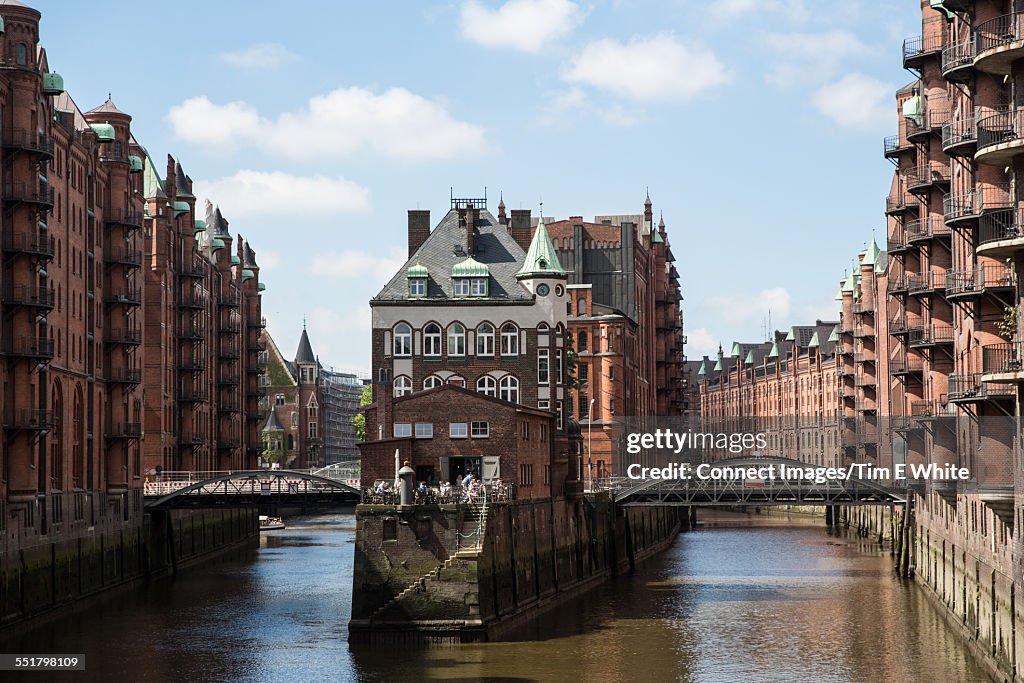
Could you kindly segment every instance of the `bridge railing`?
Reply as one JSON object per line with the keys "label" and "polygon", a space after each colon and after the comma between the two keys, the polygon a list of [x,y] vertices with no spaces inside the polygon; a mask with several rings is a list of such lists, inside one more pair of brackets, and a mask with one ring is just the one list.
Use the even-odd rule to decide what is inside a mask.
{"label": "bridge railing", "polygon": [[[308,474],[334,480],[347,485],[358,488],[360,484],[357,471],[354,477],[343,478],[341,475],[350,473],[350,471],[335,470],[327,473],[320,473],[329,468],[311,468],[298,470],[283,470],[265,469],[257,471],[248,470],[204,471],[164,471],[158,474],[145,475],[144,490],[144,496],[163,496],[202,482],[217,479],[236,474],[240,477],[248,477],[262,474],[276,478],[291,472],[298,474]],[[309,480],[294,479],[292,483],[297,482]],[[340,476],[330,476],[332,474]]]}
{"label": "bridge railing", "polygon": [[[478,488],[455,486],[445,489],[438,487],[428,487],[426,491],[415,489],[413,505],[472,504],[486,500],[492,503],[509,501],[517,499],[517,485],[509,483],[500,484],[481,484]],[[400,503],[398,491],[394,487],[392,482],[377,482],[381,486],[365,487],[362,492],[361,500],[362,504],[396,505]]]}

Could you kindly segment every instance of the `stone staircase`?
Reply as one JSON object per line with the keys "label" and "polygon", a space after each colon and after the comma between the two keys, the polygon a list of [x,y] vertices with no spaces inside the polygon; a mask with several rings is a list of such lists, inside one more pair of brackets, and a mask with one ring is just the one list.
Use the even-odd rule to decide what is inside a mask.
{"label": "stone staircase", "polygon": [[[487,515],[486,504],[470,504],[467,509],[461,529],[458,533],[459,548],[442,563],[416,580],[395,596],[377,609],[369,616],[368,621],[373,621],[400,602],[412,596],[434,592],[442,581],[442,576],[445,572],[454,570],[457,566],[470,563],[474,566],[484,548],[482,543]],[[466,603],[472,616],[479,614],[476,590],[465,593]]]}

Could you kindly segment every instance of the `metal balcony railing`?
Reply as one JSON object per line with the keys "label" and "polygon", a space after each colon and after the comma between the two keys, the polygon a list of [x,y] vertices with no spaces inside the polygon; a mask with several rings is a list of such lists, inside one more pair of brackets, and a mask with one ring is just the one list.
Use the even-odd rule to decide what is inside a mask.
{"label": "metal balcony railing", "polygon": [[45,231],[38,230],[29,232],[3,236],[3,249],[8,252],[20,253],[51,258],[55,256],[55,239]]}
{"label": "metal balcony railing", "polygon": [[983,346],[982,352],[982,368],[984,374],[997,373],[1011,373],[1024,372],[1024,356],[1022,356],[1022,345],[1018,343],[1002,343]]}
{"label": "metal balcony railing", "polygon": [[196,341],[205,339],[205,330],[203,326],[195,324],[188,324],[182,326],[179,331],[179,338]]}
{"label": "metal balcony railing", "polygon": [[950,227],[946,225],[944,220],[937,216],[930,216],[926,218],[913,220],[908,222],[906,227],[907,239],[910,242],[924,241],[936,237],[941,237],[950,236],[952,231]]}
{"label": "metal balcony railing", "polygon": [[944,32],[938,33],[929,33],[925,35],[914,36],[906,39],[903,43],[903,58],[904,68],[914,68],[919,64],[921,59],[929,55],[941,52],[944,46]]}
{"label": "metal balcony railing", "polygon": [[55,291],[52,287],[48,288],[35,286],[21,285],[15,285],[7,288],[3,297],[4,303],[8,305],[16,305],[28,307],[47,309],[54,309],[56,300]]}
{"label": "metal balcony railing", "polygon": [[108,439],[116,440],[121,439],[137,439],[142,437],[143,433],[142,424],[139,422],[121,422],[111,424],[106,431],[106,435]]}
{"label": "metal balcony railing", "polygon": [[986,400],[992,398],[1004,398],[1016,396],[1015,384],[995,384],[983,382],[981,373],[971,373],[962,375],[950,374],[948,380],[948,388],[947,397],[950,402],[970,402]]}
{"label": "metal balcony railing", "polygon": [[199,387],[180,387],[178,394],[179,401],[187,403],[193,403],[206,402],[207,396],[205,388]]}
{"label": "metal balcony railing", "polygon": [[225,293],[224,293],[219,297],[218,304],[225,307],[236,307],[240,305],[240,293],[237,291],[230,291]]}
{"label": "metal balcony railing", "polygon": [[103,337],[108,344],[134,345],[138,345],[142,343],[142,331],[139,329],[113,329]]}
{"label": "metal balcony railing", "polygon": [[198,432],[180,432],[178,438],[179,445],[186,445],[188,446],[205,444],[206,439],[205,434]]}
{"label": "metal balcony railing", "polygon": [[952,343],[954,336],[953,328],[949,325],[940,325],[935,324],[915,327],[909,330],[908,339],[909,346],[926,346],[943,343]]}
{"label": "metal balcony railing", "polygon": [[920,359],[892,359],[889,363],[890,373],[894,375],[908,375],[921,373],[923,370],[923,361]]}
{"label": "metal balcony railing", "polygon": [[119,246],[115,246],[104,252],[104,262],[108,264],[124,265],[134,267],[140,267],[142,264],[142,251]]}
{"label": "metal balcony railing", "polygon": [[54,422],[54,416],[53,411],[49,410],[27,409],[22,408],[11,411],[5,415],[4,424],[5,429],[13,431],[39,431],[52,429]]}
{"label": "metal balcony railing", "polygon": [[977,130],[978,138],[977,142],[979,158],[987,148],[1012,142],[1020,141],[1024,135],[1024,108],[1015,107],[989,112],[979,113],[977,124]]}
{"label": "metal balcony railing", "polygon": [[3,148],[21,150],[35,153],[47,158],[52,158],[54,151],[54,140],[42,133],[34,132],[21,128],[5,129],[2,139]]}
{"label": "metal balcony railing", "polygon": [[886,213],[892,215],[900,214],[908,210],[915,210],[919,207],[917,201],[910,193],[903,191],[898,191],[888,195],[886,199]]}
{"label": "metal balcony railing", "polygon": [[919,400],[917,401],[912,401],[910,415],[915,418],[930,418],[938,415],[938,406],[936,401],[932,400]]}
{"label": "metal balcony railing", "polygon": [[1008,46],[1024,38],[1024,13],[1015,12],[993,18],[978,24],[975,28],[976,57],[981,59],[986,51]]}
{"label": "metal balcony railing", "polygon": [[22,336],[13,338],[8,348],[9,355],[38,359],[52,359],[55,354],[55,343],[53,339],[37,336]]}
{"label": "metal balcony railing", "polygon": [[944,77],[950,80],[958,80],[964,76],[964,72],[969,71],[973,65],[976,48],[974,40],[969,40],[961,43],[946,46],[942,51],[941,68]]}
{"label": "metal balcony railing", "polygon": [[200,261],[190,261],[183,264],[181,267],[180,275],[191,278],[202,278],[206,276],[208,269],[204,263]]}
{"label": "metal balcony railing", "polygon": [[202,309],[206,307],[208,299],[204,294],[193,292],[184,292],[179,300],[179,306],[183,308],[187,308]]}
{"label": "metal balcony railing", "polygon": [[142,212],[133,209],[117,208],[107,208],[104,212],[104,223],[115,225],[122,225],[137,229],[142,227],[143,216]]}
{"label": "metal balcony railing", "polygon": [[106,303],[114,305],[128,305],[137,306],[142,304],[142,289],[134,288],[130,287],[107,291],[104,298]]}
{"label": "metal balcony railing", "polygon": [[200,372],[206,370],[206,364],[204,360],[200,359],[188,359],[179,363],[178,368],[184,372]]}
{"label": "metal balcony railing", "polygon": [[947,297],[979,294],[987,290],[1012,288],[1016,286],[1016,278],[1014,272],[1008,266],[1001,264],[986,264],[978,267],[972,271],[947,271],[946,292]]}
{"label": "metal balcony railing", "polygon": [[45,183],[27,183],[23,181],[8,181],[4,186],[4,199],[9,202],[19,202],[36,204],[52,208],[54,204],[54,190]]}
{"label": "metal balcony railing", "polygon": [[953,223],[968,219],[973,219],[987,212],[1013,208],[1013,201],[1010,184],[1006,183],[988,184],[981,185],[975,189],[961,194],[947,194],[943,196],[944,214],[944,220],[948,223]]}
{"label": "metal balcony railing", "polygon": [[107,381],[112,383],[129,384],[140,384],[142,377],[142,369],[138,367],[122,367],[110,369],[107,373]]}
{"label": "metal balcony railing", "polygon": [[218,382],[221,385],[231,386],[240,384],[240,377],[238,371],[224,370],[219,373]]}
{"label": "metal balcony railing", "polygon": [[219,351],[219,356],[222,358],[235,359],[240,358],[240,348],[236,345],[222,344]]}
{"label": "metal balcony railing", "polygon": [[1024,209],[1007,209],[989,213],[979,218],[978,229],[978,245],[1007,240],[1017,240],[1024,239]]}
{"label": "metal balcony railing", "polygon": [[890,278],[887,284],[887,293],[903,293],[908,291],[909,287],[908,276],[904,275],[897,275]]}
{"label": "metal balcony railing", "polygon": [[942,143],[944,151],[948,154],[965,152],[977,143],[977,133],[976,120],[973,112],[962,112],[942,127]]}

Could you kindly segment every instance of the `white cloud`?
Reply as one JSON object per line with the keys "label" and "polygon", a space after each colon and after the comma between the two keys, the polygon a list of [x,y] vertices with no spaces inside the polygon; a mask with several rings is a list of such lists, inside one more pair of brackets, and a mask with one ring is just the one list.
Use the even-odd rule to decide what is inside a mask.
{"label": "white cloud", "polygon": [[227,218],[276,214],[320,216],[346,212],[367,211],[369,204],[369,193],[368,189],[342,177],[314,176],[296,176],[281,172],[263,172],[251,170],[241,170],[233,175],[210,181],[196,181],[193,190],[197,197],[207,198],[221,207]]}
{"label": "white cloud", "polygon": [[314,351],[326,366],[353,367],[360,371],[367,371],[370,365],[369,356],[371,329],[371,311],[369,306],[364,304],[355,308],[344,310],[317,306],[310,311],[307,317],[308,333],[314,346]]}
{"label": "white cloud", "polygon": [[348,87],[311,98],[306,108],[280,114],[275,120],[260,116],[255,108],[244,102],[214,103],[204,96],[191,98],[171,108],[168,117],[176,137],[187,142],[233,150],[244,143],[292,159],[335,158],[366,151],[396,159],[413,160],[448,158],[479,152],[485,147],[483,127],[454,119],[442,104],[417,95],[403,88],[392,88],[380,93],[362,87]]}
{"label": "white cloud", "polygon": [[535,119],[536,123],[546,126],[561,126],[576,125],[582,117],[593,117],[606,124],[618,126],[627,126],[634,125],[643,119],[642,112],[635,108],[631,109],[618,103],[603,102],[597,105],[591,103],[583,89],[574,86],[564,91],[552,94],[542,102],[539,115]]}
{"label": "white cloud", "polygon": [[743,295],[720,295],[709,297],[705,302],[704,306],[715,313],[724,320],[734,323],[742,323],[752,321],[762,322],[770,310],[773,316],[781,319],[788,315],[791,307],[791,296],[787,289],[779,287],[760,290],[755,296]]}
{"label": "white cloud", "polygon": [[278,67],[291,62],[297,61],[298,57],[292,53],[283,45],[276,43],[254,43],[240,50],[220,53],[218,57],[219,61],[234,67],[245,68],[265,69]]}
{"label": "white cloud", "polygon": [[495,9],[488,8],[477,0],[469,0],[462,4],[460,11],[460,29],[464,38],[487,47],[508,47],[531,53],[538,53],[549,43],[567,35],[583,21],[585,14],[578,4],[569,0],[509,0]]}
{"label": "white cloud", "polygon": [[407,253],[399,248],[391,248],[385,255],[356,249],[350,250],[327,252],[314,256],[311,265],[311,272],[315,275],[335,279],[348,279],[371,282],[381,287],[390,280],[407,260]]}
{"label": "white cloud", "polygon": [[832,77],[849,65],[850,61],[870,53],[871,49],[850,32],[841,30],[832,30],[819,33],[771,33],[766,36],[767,47],[778,57],[778,62],[769,67],[765,75],[765,80],[772,84],[785,87],[803,83],[816,83]]}
{"label": "white cloud", "polygon": [[719,341],[710,331],[705,328],[691,329],[684,330],[688,340],[685,348],[685,352],[688,359],[693,360],[698,360],[704,356],[714,356],[717,352]]}
{"label": "white cloud", "polygon": [[891,101],[891,93],[895,91],[893,86],[860,73],[854,73],[846,75],[836,83],[826,85],[817,90],[812,99],[816,109],[842,126],[868,132],[886,129],[891,123],[895,106]]}
{"label": "white cloud", "polygon": [[279,252],[263,249],[258,252],[258,263],[262,272],[269,272],[275,270],[280,264],[280,256]]}
{"label": "white cloud", "polygon": [[586,84],[638,101],[663,101],[686,100],[731,80],[731,73],[717,58],[712,51],[698,43],[685,44],[668,33],[645,38],[635,37],[627,44],[611,39],[602,39],[586,44],[562,75],[567,82]]}

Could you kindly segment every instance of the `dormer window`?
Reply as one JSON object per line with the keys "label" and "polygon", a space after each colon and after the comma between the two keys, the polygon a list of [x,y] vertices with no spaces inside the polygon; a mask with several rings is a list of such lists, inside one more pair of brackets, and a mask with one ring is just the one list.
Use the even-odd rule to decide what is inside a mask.
{"label": "dormer window", "polygon": [[454,290],[454,295],[458,297],[484,297],[488,295],[488,278],[457,278],[453,280]]}
{"label": "dormer window", "polygon": [[488,297],[489,281],[489,270],[488,266],[470,257],[454,265],[452,269],[452,277],[453,295],[457,297]]}
{"label": "dormer window", "polygon": [[408,282],[408,291],[411,298],[425,297],[427,293],[427,281],[429,274],[428,269],[418,263],[407,269],[406,274]]}

